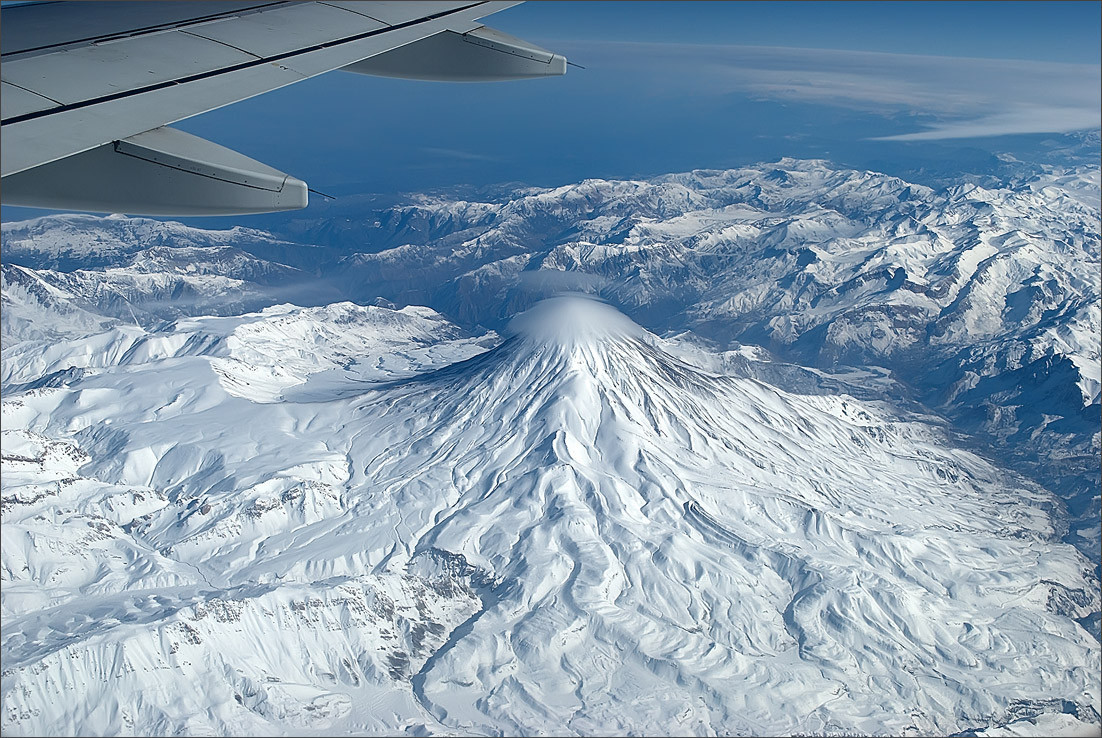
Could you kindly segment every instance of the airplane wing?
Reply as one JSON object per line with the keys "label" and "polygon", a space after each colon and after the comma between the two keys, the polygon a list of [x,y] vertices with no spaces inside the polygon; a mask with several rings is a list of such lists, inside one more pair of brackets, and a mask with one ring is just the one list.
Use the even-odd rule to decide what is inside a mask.
{"label": "airplane wing", "polygon": [[414,79],[473,81],[535,78],[565,74],[566,58],[482,25],[480,19],[517,2],[457,2],[331,1],[318,2],[56,2],[3,6],[0,27],[0,118],[2,174],[0,196],[4,204],[48,208],[163,215],[220,215],[298,209],[307,205],[306,183],[222,146],[167,126],[171,123],[334,70]]}

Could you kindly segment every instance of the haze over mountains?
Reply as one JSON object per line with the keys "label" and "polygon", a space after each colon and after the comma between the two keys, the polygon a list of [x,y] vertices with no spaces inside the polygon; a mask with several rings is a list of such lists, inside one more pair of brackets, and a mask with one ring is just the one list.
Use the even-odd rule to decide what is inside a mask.
{"label": "haze over mountains", "polygon": [[815,160],[786,160],[739,169],[680,173],[643,181],[590,180],[556,189],[521,188],[482,199],[435,195],[374,209],[354,201],[319,221],[290,220],[280,232],[208,230],[125,217],[59,216],[3,225],[3,627],[5,732],[320,732],[953,733],[1025,721],[1044,730],[1099,724],[1100,182],[1098,165],[1051,167],[1009,179],[932,187]]}

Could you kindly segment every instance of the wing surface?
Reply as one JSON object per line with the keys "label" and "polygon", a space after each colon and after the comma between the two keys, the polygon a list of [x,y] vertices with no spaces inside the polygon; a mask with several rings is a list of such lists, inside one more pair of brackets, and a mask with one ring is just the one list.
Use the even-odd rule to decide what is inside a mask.
{"label": "wing surface", "polygon": [[[517,79],[565,73],[565,59],[481,25],[480,19],[516,2],[106,2],[28,4],[3,8],[0,119],[4,203],[101,210],[110,205],[101,194],[85,203],[71,181],[91,182],[98,172],[108,183],[121,177],[142,179],[145,170],[160,183],[173,176],[175,197],[197,190],[181,204],[190,215],[204,210],[204,179],[219,181],[219,203],[212,203],[211,213],[234,212],[233,196],[227,201],[226,183],[244,187],[253,173],[270,184],[274,169],[222,148],[166,128],[171,123],[337,69],[390,76],[460,80]],[[252,191],[238,213],[306,206],[306,184],[289,176],[283,182],[300,194],[284,192],[269,203]],[[115,209],[133,213],[172,210],[172,203],[146,204],[133,196],[143,190],[131,182],[130,195]],[[134,155],[135,150],[149,151],[148,138],[127,148],[126,140],[154,130],[171,131],[156,136],[158,155]],[[180,165],[195,151],[200,166]],[[165,150],[174,163],[165,171]],[[69,181],[67,191],[50,185]]]}

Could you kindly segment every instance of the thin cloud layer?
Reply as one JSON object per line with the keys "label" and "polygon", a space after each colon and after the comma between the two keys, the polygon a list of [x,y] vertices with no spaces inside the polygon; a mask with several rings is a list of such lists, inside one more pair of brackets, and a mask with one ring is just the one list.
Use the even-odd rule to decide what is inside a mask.
{"label": "thin cloud layer", "polygon": [[833,50],[647,43],[606,43],[579,45],[574,54],[589,61],[589,67],[645,75],[648,95],[721,95],[740,93],[767,99],[819,103],[883,114],[910,113],[933,117],[922,130],[884,137],[883,140],[928,140],[1030,133],[1058,133],[1102,126],[1101,66],[1034,61],[960,58]]}

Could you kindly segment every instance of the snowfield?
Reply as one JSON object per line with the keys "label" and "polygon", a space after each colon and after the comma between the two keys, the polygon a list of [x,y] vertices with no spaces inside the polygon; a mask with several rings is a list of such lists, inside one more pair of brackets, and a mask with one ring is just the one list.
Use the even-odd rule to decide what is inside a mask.
{"label": "snowfield", "polygon": [[65,215],[3,225],[0,548],[0,725],[4,734],[261,735],[406,734],[567,735],[1097,735],[1102,723],[1100,420],[1102,285],[1098,165],[1038,166],[1004,182],[978,177],[937,188],[818,161],[787,160],[730,170],[701,170],[640,181],[593,181],[465,199],[436,193],[372,209],[354,198],[314,221],[295,216],[282,230],[208,230],[138,218]]}
{"label": "snowfield", "polygon": [[[1053,527],[1051,495],[949,444],[936,426],[848,396],[795,394],[746,376],[709,370],[723,359],[669,345],[606,304],[578,296],[547,300],[512,321],[502,337],[473,341],[431,311],[332,306],[323,310],[281,307],[235,318],[191,318],[139,337],[116,329],[99,338],[114,358],[52,385],[5,394],[3,405],[3,725],[5,733],[246,734],[418,733],[945,734],[1055,714],[1072,727],[1098,723],[1100,644],[1078,621],[1100,608],[1090,563]],[[81,355],[83,340],[55,346]]]}

